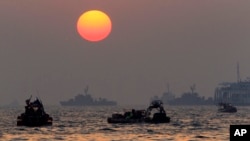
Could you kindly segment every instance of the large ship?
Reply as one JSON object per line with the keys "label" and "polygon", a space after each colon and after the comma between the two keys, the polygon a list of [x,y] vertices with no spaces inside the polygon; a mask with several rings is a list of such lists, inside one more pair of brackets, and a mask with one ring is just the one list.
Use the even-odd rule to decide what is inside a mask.
{"label": "large ship", "polygon": [[222,102],[230,103],[234,105],[250,105],[250,78],[248,78],[244,81],[241,81],[239,73],[239,64],[237,64],[237,82],[226,82],[219,84],[219,85],[215,90],[214,98],[215,102],[219,103]]}
{"label": "large ship", "polygon": [[185,92],[179,97],[175,97],[175,95],[170,92],[168,86],[168,91],[163,93],[163,94],[160,98],[157,96],[156,96],[150,99],[153,100],[159,99],[163,101],[163,103],[170,105],[213,105],[214,103],[212,97],[205,98],[204,96],[199,96],[199,93],[195,92],[195,84],[193,84],[190,88],[191,91],[189,92]]}
{"label": "large ship", "polygon": [[94,98],[89,94],[88,93],[88,86],[87,86],[84,91],[85,92],[84,96],[83,94],[79,94],[75,96],[76,97],[70,99],[66,101],[62,101],[59,103],[63,106],[113,106],[117,105],[117,102],[105,99],[106,98],[100,98],[96,99]]}
{"label": "large ship", "polygon": [[242,81],[231,83],[221,83],[215,90],[214,100],[218,103],[221,102],[225,102],[230,103],[234,105],[250,105],[250,81],[248,80],[242,82]]}

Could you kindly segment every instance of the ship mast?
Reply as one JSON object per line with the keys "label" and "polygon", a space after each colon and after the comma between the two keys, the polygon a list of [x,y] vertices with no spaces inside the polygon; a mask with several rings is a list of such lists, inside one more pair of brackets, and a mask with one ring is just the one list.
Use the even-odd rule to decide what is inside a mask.
{"label": "ship mast", "polygon": [[84,90],[86,96],[87,94],[88,96],[88,91],[89,89],[88,84]]}
{"label": "ship mast", "polygon": [[238,61],[237,64],[237,82],[239,83],[241,81],[240,78],[239,65]]}
{"label": "ship mast", "polygon": [[167,92],[169,95],[170,92],[169,83],[167,83]]}

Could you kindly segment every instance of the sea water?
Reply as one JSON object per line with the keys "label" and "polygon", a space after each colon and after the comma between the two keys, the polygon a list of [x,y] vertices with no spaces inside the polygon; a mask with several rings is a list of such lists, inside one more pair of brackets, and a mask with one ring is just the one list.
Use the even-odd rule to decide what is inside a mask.
{"label": "sea water", "polygon": [[107,117],[111,116],[114,113],[122,113],[126,109],[134,108],[137,109],[146,109],[148,106],[113,106],[109,107],[107,106],[99,107],[101,106],[85,107],[72,107],[50,106],[45,106],[45,111],[53,117],[53,125],[45,127],[22,127],[16,126],[16,122],[17,116],[24,112],[24,106],[18,107],[0,107],[0,140],[7,141],[32,141],[36,140],[41,141],[53,140],[88,141],[125,141],[129,140],[142,141],[152,140],[167,141],[229,141],[229,126],[235,124],[243,124],[250,125],[250,107],[238,107],[238,113],[217,113],[217,106],[164,106],[168,116],[171,117],[171,122],[162,124],[149,124],[145,123],[135,124],[111,124],[107,123]]}

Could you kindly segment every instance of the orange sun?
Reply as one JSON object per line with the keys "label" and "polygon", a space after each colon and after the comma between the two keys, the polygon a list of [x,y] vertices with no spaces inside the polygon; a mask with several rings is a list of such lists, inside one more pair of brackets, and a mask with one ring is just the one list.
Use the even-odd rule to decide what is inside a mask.
{"label": "orange sun", "polygon": [[89,41],[94,41],[92,42],[100,41],[104,39],[109,35],[111,31],[112,25],[111,21],[108,15],[101,11],[97,10],[91,10],[82,14],[79,18],[77,22],[77,30],[80,35],[80,36]]}

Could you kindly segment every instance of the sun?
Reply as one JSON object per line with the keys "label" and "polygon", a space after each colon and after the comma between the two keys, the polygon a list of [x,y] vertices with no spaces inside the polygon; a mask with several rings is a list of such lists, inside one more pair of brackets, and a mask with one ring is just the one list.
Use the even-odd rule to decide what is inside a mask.
{"label": "sun", "polygon": [[81,37],[89,41],[95,42],[100,41],[104,39],[109,35],[111,31],[112,25],[111,21],[108,15],[101,11],[97,10],[89,10],[91,11],[84,12],[79,18],[77,22],[77,30]]}

